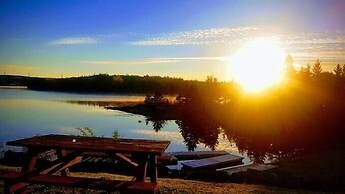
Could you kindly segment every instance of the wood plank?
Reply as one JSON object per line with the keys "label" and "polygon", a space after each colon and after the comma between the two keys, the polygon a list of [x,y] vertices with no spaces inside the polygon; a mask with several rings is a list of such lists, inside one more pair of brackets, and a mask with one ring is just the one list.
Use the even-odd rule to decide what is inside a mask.
{"label": "wood plank", "polygon": [[70,161],[58,170],[57,171],[57,172],[61,172],[61,175],[66,176],[67,176],[67,173],[66,173],[70,167],[74,166],[75,165],[80,163],[82,159],[82,156],[78,156],[76,157],[72,160]]}
{"label": "wood plank", "polygon": [[92,178],[72,177],[67,177],[51,175],[38,175],[27,179],[27,182],[37,184],[43,184],[58,185],[72,187],[79,187],[95,189],[102,189],[108,191],[118,190],[121,191],[127,191],[127,190],[131,191],[142,192],[140,191],[147,192],[151,192],[155,191],[159,188],[156,183],[147,183],[143,182],[125,181],[114,180],[96,179]]}
{"label": "wood plank", "polygon": [[137,163],[133,161],[129,158],[122,154],[118,153],[116,153],[115,156],[116,158],[121,160],[133,167],[138,167],[138,164]]}
{"label": "wood plank", "polygon": [[175,157],[180,160],[187,160],[200,159],[212,157],[224,155],[229,154],[228,152],[224,151],[194,151],[190,152],[169,152],[164,154],[164,155],[169,156]]}
{"label": "wood plank", "polygon": [[24,176],[25,174],[21,172],[8,172],[10,173],[6,173],[0,174],[0,179],[7,180],[13,180],[18,179]]}
{"label": "wood plank", "polygon": [[[11,185],[8,190],[9,193],[21,193],[21,191],[23,191],[30,185],[27,183],[17,183],[12,185]],[[6,190],[5,188],[5,194],[6,192],[7,188]],[[9,186],[4,186],[7,187]]]}
{"label": "wood plank", "polygon": [[151,182],[156,183],[157,181],[158,176],[157,165],[157,156],[153,155],[150,155],[149,162],[149,168],[150,178]]}
{"label": "wood plank", "polygon": [[255,164],[253,165],[248,167],[248,170],[261,171],[265,171],[273,169],[278,167],[277,165],[265,164]]}
{"label": "wood plank", "polygon": [[136,169],[136,181],[143,182],[145,182],[147,173],[148,157],[148,155],[143,155],[139,157],[138,158],[138,164],[139,164],[137,168]]}
{"label": "wood plank", "polygon": [[216,156],[216,157],[207,158],[196,160],[184,162],[182,164],[184,168],[191,169],[195,169],[206,168],[215,167],[223,165],[232,163],[233,164],[237,164],[242,163],[242,161],[243,157],[234,155],[227,154],[229,155]]}
{"label": "wood plank", "polygon": [[39,176],[35,176],[28,179],[27,182],[37,184],[43,184],[58,185],[72,187],[78,187],[96,189],[113,190],[117,189],[126,188],[129,184],[133,184],[132,182],[126,181],[111,180],[99,179],[90,178],[72,177],[57,176],[51,175],[37,175]]}
{"label": "wood plank", "polygon": [[9,172],[11,173],[0,174],[0,179],[4,180],[4,193],[14,193],[25,189],[28,185],[27,183],[17,183],[17,181],[21,181],[22,180],[26,177],[26,173],[18,172]]}
{"label": "wood plank", "polygon": [[60,155],[60,157],[58,159],[51,163],[50,167],[46,168],[45,170],[41,170],[40,174],[52,174],[58,171],[64,166],[68,163],[76,158],[80,155],[80,152],[71,152],[67,155]]}
{"label": "wood plank", "polygon": [[43,148],[49,148],[70,149],[75,150],[75,149],[87,151],[114,151],[128,153],[142,152],[145,153],[153,153],[161,155],[171,142],[167,141],[159,141],[136,139],[116,139],[112,138],[90,137],[77,136],[59,135],[47,135],[43,136],[37,136],[30,138],[7,142],[7,145],[16,146],[32,147]]}
{"label": "wood plank", "polygon": [[23,174],[25,172],[33,172],[35,168],[40,151],[36,149],[29,149],[27,154],[28,160],[26,164],[22,169]]}

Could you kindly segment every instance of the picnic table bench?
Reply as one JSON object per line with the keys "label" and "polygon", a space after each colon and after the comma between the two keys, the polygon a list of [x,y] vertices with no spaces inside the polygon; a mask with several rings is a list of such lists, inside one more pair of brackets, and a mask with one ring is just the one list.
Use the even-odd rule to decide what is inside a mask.
{"label": "picnic table bench", "polygon": [[[95,189],[102,189],[108,191],[117,190],[121,192],[144,193],[153,193],[158,190],[157,179],[157,157],[161,156],[170,143],[169,141],[158,141],[135,139],[121,139],[77,136],[57,135],[46,135],[44,136],[39,136],[7,142],[7,145],[14,146],[20,146],[28,148],[28,160],[20,173],[10,173],[0,175],[0,178],[5,180],[4,189],[4,193],[14,193],[23,191],[31,183],[58,185],[77,187],[83,187]],[[134,179],[131,181],[125,181],[98,179],[90,178],[70,177],[67,173],[68,168],[81,162],[82,156],[88,153],[100,153],[109,157],[121,160],[134,169]],[[50,167],[44,167],[37,165],[37,161],[40,154],[54,148],[57,152],[58,158],[50,163]],[[145,179],[149,172],[150,182]],[[61,176],[55,175],[56,172],[60,172]]]}

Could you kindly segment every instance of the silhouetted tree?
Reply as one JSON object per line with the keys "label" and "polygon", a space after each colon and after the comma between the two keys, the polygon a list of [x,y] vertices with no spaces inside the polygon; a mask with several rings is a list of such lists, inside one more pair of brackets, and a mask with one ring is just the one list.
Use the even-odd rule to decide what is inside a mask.
{"label": "silhouetted tree", "polygon": [[300,76],[301,74],[302,79],[306,80],[307,79],[311,76],[311,68],[309,64],[306,65],[308,66],[304,67],[302,65],[300,72]]}
{"label": "silhouetted tree", "polygon": [[160,92],[156,91],[154,95],[151,95],[147,94],[144,101],[145,104],[148,105],[154,106],[166,104],[168,103],[168,100],[165,98],[163,96]]}
{"label": "silhouetted tree", "polygon": [[340,65],[341,64],[337,64],[337,65],[334,70],[333,70],[335,74],[337,77],[341,77],[343,75],[343,71]]}
{"label": "silhouetted tree", "polygon": [[206,78],[205,82],[210,83],[217,83],[218,81],[216,77],[212,75],[208,75]]}
{"label": "silhouetted tree", "polygon": [[319,59],[317,59],[312,68],[312,72],[313,76],[317,77],[321,74],[322,70],[321,64]]}
{"label": "silhouetted tree", "polygon": [[294,69],[293,62],[294,62],[292,57],[291,55],[287,55],[286,60],[285,58],[286,72],[289,77],[291,77],[295,76],[296,72],[295,67]]}

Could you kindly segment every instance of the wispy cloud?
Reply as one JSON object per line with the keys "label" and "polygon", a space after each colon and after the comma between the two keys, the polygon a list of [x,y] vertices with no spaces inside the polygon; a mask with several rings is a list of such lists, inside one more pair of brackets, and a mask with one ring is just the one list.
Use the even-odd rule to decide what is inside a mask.
{"label": "wispy cloud", "polygon": [[229,43],[229,41],[234,42],[241,41],[246,38],[251,36],[258,32],[258,28],[254,27],[240,27],[238,28],[214,28],[208,29],[187,31],[181,32],[177,32],[162,34],[156,37],[131,42],[132,45],[156,46],[159,45],[198,45],[220,43]]}
{"label": "wispy cloud", "polygon": [[90,37],[65,37],[67,38],[62,38],[51,41],[50,44],[55,45],[72,45],[89,44],[94,44],[98,43],[98,39]]}
{"label": "wispy cloud", "polygon": [[48,77],[59,77],[63,76],[66,77],[70,77],[75,76],[81,74],[70,72],[60,71],[56,69],[52,69],[48,67],[36,66],[35,66],[28,64],[0,64],[0,70],[1,74],[12,75],[22,75],[29,76]]}
{"label": "wispy cloud", "polygon": [[156,36],[151,35],[151,37],[146,39],[129,42],[133,45],[150,46],[158,46],[181,45],[197,45],[220,44],[230,44],[239,43],[253,39],[260,36],[272,36],[276,38],[280,39],[283,44],[291,45],[295,45],[304,48],[310,46],[324,46],[328,44],[345,44],[345,31],[331,32],[305,32],[283,33],[277,33],[269,30],[262,27],[240,27],[236,28],[214,28],[208,29],[177,32],[156,35]]}
{"label": "wispy cloud", "polygon": [[334,58],[342,61],[344,57],[342,57],[338,54],[345,52],[345,31],[329,32],[300,32],[278,33],[262,27],[240,27],[236,28],[216,28],[179,32],[175,32],[164,34],[160,34],[156,36],[152,36],[149,38],[131,42],[132,45],[147,46],[165,46],[188,45],[197,45],[201,46],[216,45],[230,46],[232,51],[236,50],[239,47],[245,42],[249,41],[258,37],[273,37],[277,39],[286,50],[288,53],[300,56],[303,55],[307,55],[311,57],[330,58]]}
{"label": "wispy cloud", "polygon": [[323,62],[328,63],[337,63],[345,61],[344,52],[345,54],[345,32],[313,32],[311,33],[298,33],[282,34],[278,35],[279,38],[284,48],[291,54],[295,57],[295,59],[301,63],[307,63],[313,61],[317,58],[320,58]]}
{"label": "wispy cloud", "polygon": [[190,61],[219,61],[226,60],[226,57],[218,56],[220,57],[165,57],[151,58],[147,58],[135,60],[86,60],[79,62],[83,64],[102,65],[135,65],[154,64],[174,63],[176,63]]}

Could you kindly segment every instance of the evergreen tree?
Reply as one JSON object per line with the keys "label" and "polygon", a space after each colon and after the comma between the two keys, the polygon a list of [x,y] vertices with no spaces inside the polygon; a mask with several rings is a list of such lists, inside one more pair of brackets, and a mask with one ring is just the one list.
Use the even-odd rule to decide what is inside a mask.
{"label": "evergreen tree", "polygon": [[217,83],[218,81],[216,77],[212,75],[208,75],[206,78],[205,82],[210,83]]}
{"label": "evergreen tree", "polygon": [[313,76],[317,77],[321,74],[322,70],[321,64],[319,59],[317,59],[312,68],[312,72]]}
{"label": "evergreen tree", "polygon": [[343,75],[343,70],[340,65],[341,64],[337,64],[337,66],[333,69],[335,70],[333,70],[336,76],[339,77]]}
{"label": "evergreen tree", "polygon": [[342,76],[345,76],[345,64],[343,64],[342,69]]}
{"label": "evergreen tree", "polygon": [[306,67],[301,67],[300,74],[301,75],[303,79],[308,79],[311,75],[311,67],[308,63]]}
{"label": "evergreen tree", "polygon": [[289,77],[290,77],[294,76],[296,72],[294,66],[293,67],[293,62],[294,62],[292,57],[291,55],[287,55],[286,60],[285,58],[286,72]]}

